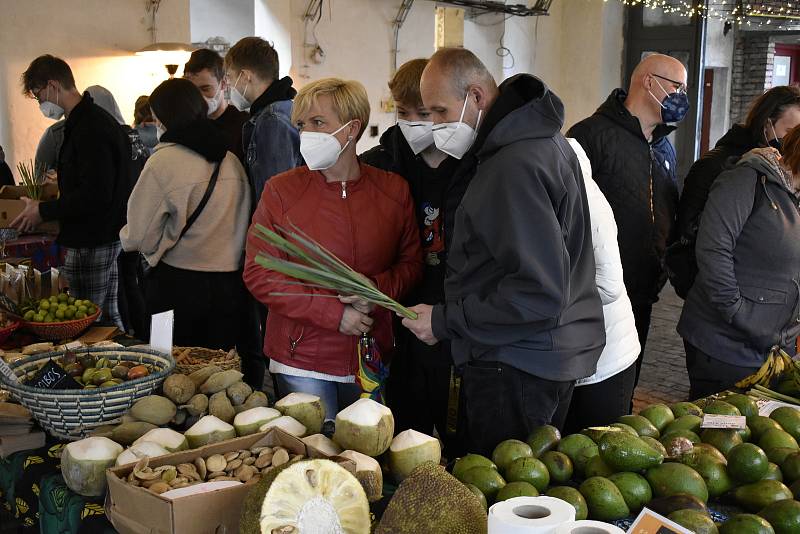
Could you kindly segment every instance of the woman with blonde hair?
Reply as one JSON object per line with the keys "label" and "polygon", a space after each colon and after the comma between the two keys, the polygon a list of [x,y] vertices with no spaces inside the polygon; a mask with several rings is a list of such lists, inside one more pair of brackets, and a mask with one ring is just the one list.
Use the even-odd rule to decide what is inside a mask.
{"label": "woman with blonde hair", "polygon": [[[369,103],[365,89],[359,82],[328,78],[305,85],[295,98],[292,120],[300,130],[300,151],[307,164],[274,177],[267,182],[252,221],[274,231],[295,225],[354,269],[370,278],[380,290],[395,299],[401,299],[422,277],[421,251],[413,204],[407,185],[400,176],[360,163],[356,154],[356,145],[369,121]],[[270,360],[269,369],[275,376],[280,397],[295,391],[320,396],[326,409],[326,420],[333,420],[339,410],[357,399],[361,391],[355,380],[358,367],[357,345],[362,334],[371,333],[380,351],[385,355],[393,348],[392,313],[351,297],[329,298],[337,295],[321,289],[298,289],[287,277],[259,267],[254,260],[260,251],[276,256],[285,255],[253,235],[252,228],[247,240],[244,280],[251,293],[269,308],[264,350]],[[303,293],[279,297],[275,293]]]}

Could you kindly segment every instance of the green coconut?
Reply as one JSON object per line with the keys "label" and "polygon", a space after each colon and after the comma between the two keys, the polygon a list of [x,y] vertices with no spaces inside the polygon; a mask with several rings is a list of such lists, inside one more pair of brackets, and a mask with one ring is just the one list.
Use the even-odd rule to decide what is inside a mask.
{"label": "green coconut", "polygon": [[335,431],[333,440],[343,448],[354,450],[373,457],[383,454],[390,446],[394,432],[394,419],[391,411],[385,406],[367,398],[362,398],[338,413],[335,423]]}
{"label": "green coconut", "polygon": [[175,404],[167,398],[157,395],[150,395],[140,399],[134,403],[130,410],[130,415],[139,421],[144,421],[159,426],[165,425],[171,421],[177,412],[177,408]]}
{"label": "green coconut", "polygon": [[150,442],[159,444],[170,452],[178,452],[189,448],[186,437],[182,434],[174,430],[167,428],[157,428],[147,432],[134,442],[135,445],[145,442]]}
{"label": "green coconut", "polygon": [[361,484],[370,502],[376,502],[382,498],[383,480],[382,470],[377,460],[369,456],[360,453],[356,451],[349,450],[338,453],[338,456],[352,460],[356,465],[356,471],[355,475]]}
{"label": "green coconut", "polygon": [[274,427],[277,427],[294,436],[301,438],[306,435],[307,431],[306,427],[291,416],[281,416],[262,425],[258,430],[262,432]]}
{"label": "green coconut", "polygon": [[236,437],[236,431],[233,426],[212,415],[208,415],[203,417],[196,423],[186,431],[184,435],[188,442],[189,447],[193,449],[206,445],[223,441]]}
{"label": "green coconut", "polygon": [[233,424],[236,431],[237,435],[242,436],[253,434],[259,431],[259,428],[270,421],[281,417],[281,413],[275,409],[263,407],[255,407],[237,414],[233,420]]}
{"label": "green coconut", "polygon": [[142,421],[124,423],[115,427],[110,436],[105,436],[124,446],[130,445],[140,438],[143,435],[153,429],[158,428],[156,425]]}
{"label": "green coconut", "polygon": [[439,442],[436,438],[426,435],[415,430],[409,429],[397,435],[393,440],[390,446],[388,455],[389,459],[390,472],[397,483],[401,483],[417,466],[427,462],[431,462],[437,465],[441,462],[441,447]]}
{"label": "green coconut", "polygon": [[117,466],[135,463],[144,456],[150,458],[169,454],[170,452],[158,443],[150,442],[141,442],[128,448],[118,456],[115,463]]}
{"label": "green coconut", "polygon": [[325,419],[325,410],[319,396],[303,393],[296,392],[290,394],[279,400],[275,404],[275,408],[279,410],[283,415],[291,416],[304,425],[309,433],[315,434],[320,432]]}
{"label": "green coconut", "polygon": [[63,451],[61,458],[61,472],[68,487],[77,494],[89,497],[99,497],[105,495],[106,485],[105,469],[113,466],[117,458],[123,451],[122,446],[108,438],[95,436],[67,444]]}
{"label": "green coconut", "polygon": [[301,439],[305,444],[319,451],[328,456],[337,456],[343,451],[337,444],[327,437],[322,434],[313,434],[315,435],[308,436]]}

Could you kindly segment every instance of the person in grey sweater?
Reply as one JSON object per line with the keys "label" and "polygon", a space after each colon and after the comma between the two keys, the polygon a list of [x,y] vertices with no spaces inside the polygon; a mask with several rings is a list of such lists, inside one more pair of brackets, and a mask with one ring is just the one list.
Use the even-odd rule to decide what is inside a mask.
{"label": "person in grey sweater", "polygon": [[696,249],[698,276],[687,297],[677,330],[684,339],[692,399],[724,390],[755,371],[762,365],[770,349],[777,344],[793,356],[800,327],[800,196],[800,128],[794,128],[782,139],[783,158],[775,148],[757,148],[746,154],[735,168],[720,175],[713,185],[700,222]]}

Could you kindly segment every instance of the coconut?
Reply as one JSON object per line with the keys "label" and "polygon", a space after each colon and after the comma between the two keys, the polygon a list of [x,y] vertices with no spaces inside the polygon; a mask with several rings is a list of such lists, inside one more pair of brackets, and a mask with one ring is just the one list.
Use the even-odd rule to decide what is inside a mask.
{"label": "coconut", "polygon": [[288,395],[275,403],[275,408],[279,410],[283,415],[291,416],[305,426],[308,432],[313,433],[320,433],[325,417],[325,411],[319,396],[303,393],[295,392]]}
{"label": "coconut", "polygon": [[393,440],[389,449],[389,467],[394,479],[399,484],[418,466],[426,462],[432,462],[438,466],[441,459],[441,446],[437,439],[412,429],[409,429],[397,435]]}
{"label": "coconut", "polygon": [[128,448],[119,455],[116,460],[116,465],[118,466],[137,462],[141,457],[154,457],[169,454],[169,451],[159,444],[154,442],[141,442]]}
{"label": "coconut", "polygon": [[333,440],[344,449],[351,449],[373,457],[379,456],[389,448],[394,434],[394,419],[390,409],[370,399],[362,398],[338,413],[336,419]]}
{"label": "coconut", "polygon": [[175,404],[167,398],[157,395],[150,395],[140,399],[134,403],[130,410],[130,415],[139,421],[144,421],[159,426],[168,424],[176,414],[177,408]]}
{"label": "coconut", "polygon": [[133,444],[134,446],[144,442],[150,442],[158,444],[170,452],[178,452],[189,448],[186,438],[180,433],[174,430],[167,428],[157,428],[149,431],[136,440]]}
{"label": "coconut", "polygon": [[371,457],[352,450],[347,450],[338,454],[338,456],[352,460],[356,465],[356,476],[363,488],[370,502],[375,502],[382,498],[383,481],[382,470],[377,460]]}
{"label": "coconut", "polygon": [[284,431],[297,437],[303,437],[306,433],[306,427],[291,416],[282,416],[266,423],[259,428],[259,431],[265,431],[273,427],[281,428]]}
{"label": "coconut", "polygon": [[105,437],[90,437],[66,445],[61,456],[61,469],[63,477],[68,487],[77,494],[89,497],[99,497],[105,495],[106,485],[105,469],[113,466],[119,454],[123,452],[122,446]]}
{"label": "coconut", "polygon": [[322,434],[316,434],[302,438],[302,440],[305,444],[314,448],[328,456],[335,456],[340,454],[342,450],[337,444],[327,437]]}
{"label": "coconut", "polygon": [[261,407],[257,407],[242,412],[236,415],[233,422],[237,435],[244,436],[258,432],[260,427],[268,422],[281,417],[281,413],[277,410],[271,408]]}
{"label": "coconut", "polygon": [[202,418],[190,428],[186,431],[184,435],[188,441],[189,447],[193,449],[209,444],[215,443],[236,437],[236,432],[233,426],[212,415],[209,415]]}

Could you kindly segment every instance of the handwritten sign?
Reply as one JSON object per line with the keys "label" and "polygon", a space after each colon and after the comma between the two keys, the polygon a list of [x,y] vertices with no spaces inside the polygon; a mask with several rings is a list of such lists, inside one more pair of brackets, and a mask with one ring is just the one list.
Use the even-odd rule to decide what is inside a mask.
{"label": "handwritten sign", "polygon": [[32,378],[25,384],[33,387],[45,389],[80,389],[81,387],[64,369],[52,360],[49,360],[43,367],[36,372]]}
{"label": "handwritten sign", "polygon": [[700,427],[704,429],[710,428],[719,429],[733,429],[737,430],[746,428],[746,416],[734,416],[710,414],[705,414]]}
{"label": "handwritten sign", "polygon": [[626,533],[631,534],[693,534],[693,532],[662,516],[646,508],[644,508]]}

